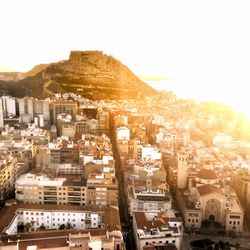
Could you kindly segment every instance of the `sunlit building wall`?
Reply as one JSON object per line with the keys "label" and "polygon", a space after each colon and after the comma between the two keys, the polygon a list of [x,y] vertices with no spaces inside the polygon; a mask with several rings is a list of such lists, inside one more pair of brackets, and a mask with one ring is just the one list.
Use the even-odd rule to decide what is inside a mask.
{"label": "sunlit building wall", "polygon": [[15,180],[16,180],[18,168],[17,165],[17,158],[13,157],[11,154],[7,153],[1,155],[0,164],[0,203],[1,203],[11,195],[14,191]]}
{"label": "sunlit building wall", "polygon": [[1,99],[3,105],[2,106],[4,111],[4,115],[7,116],[16,116],[16,102],[15,98],[8,96],[2,96]]}
{"label": "sunlit building wall", "polygon": [[3,115],[4,117],[3,113],[3,109],[1,101],[0,103],[0,128],[3,128],[4,126],[4,120]]}
{"label": "sunlit building wall", "polygon": [[116,129],[116,138],[118,141],[121,140],[125,140],[129,141],[130,139],[130,129],[126,127],[120,127]]}

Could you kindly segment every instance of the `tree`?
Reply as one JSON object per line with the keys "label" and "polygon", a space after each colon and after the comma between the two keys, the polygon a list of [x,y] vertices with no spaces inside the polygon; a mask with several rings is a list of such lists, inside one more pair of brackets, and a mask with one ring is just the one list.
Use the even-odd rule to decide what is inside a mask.
{"label": "tree", "polygon": [[59,227],[59,231],[60,230],[66,229],[66,225],[65,224],[61,224]]}
{"label": "tree", "polygon": [[30,232],[32,226],[31,223],[28,222],[24,225],[26,232]]}
{"label": "tree", "polygon": [[73,227],[70,222],[67,222],[66,228],[69,229],[73,229]]}
{"label": "tree", "polygon": [[47,228],[43,225],[42,225],[38,228],[41,230],[45,230]]}

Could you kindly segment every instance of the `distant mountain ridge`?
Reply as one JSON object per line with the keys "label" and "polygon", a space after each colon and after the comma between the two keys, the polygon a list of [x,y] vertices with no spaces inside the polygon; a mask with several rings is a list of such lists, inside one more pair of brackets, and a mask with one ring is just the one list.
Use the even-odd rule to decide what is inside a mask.
{"label": "distant mountain ridge", "polygon": [[0,87],[1,93],[7,94],[18,97],[22,97],[27,95],[39,98],[43,98],[49,96],[54,93],[74,92],[80,94],[84,97],[91,99],[111,99],[142,98],[149,95],[157,93],[157,91],[142,81],[137,77],[124,65],[114,57],[106,55],[100,51],[72,51],[68,60],[61,61],[56,63],[38,65],[28,72],[23,74],[23,79],[16,81],[0,81]]}

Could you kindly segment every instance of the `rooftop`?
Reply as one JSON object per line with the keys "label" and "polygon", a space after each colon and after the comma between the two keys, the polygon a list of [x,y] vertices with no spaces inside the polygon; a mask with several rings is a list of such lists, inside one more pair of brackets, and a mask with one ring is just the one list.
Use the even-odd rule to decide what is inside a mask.
{"label": "rooftop", "polygon": [[204,185],[197,187],[198,193],[199,191],[200,196],[203,196],[208,194],[215,193],[222,195],[224,195],[221,189],[215,186],[209,184],[205,184],[207,185]]}
{"label": "rooftop", "polygon": [[218,179],[218,178],[214,171],[210,169],[201,169],[199,173],[195,176],[198,178],[208,180],[214,180]]}
{"label": "rooftop", "polygon": [[0,228],[0,232],[3,232],[4,228],[8,227],[11,222],[16,215],[18,210],[33,211],[42,211],[47,212],[45,211],[51,212],[56,211],[79,212],[87,212],[87,211],[100,213],[104,213],[103,216],[103,223],[111,228],[115,229],[115,228],[119,230],[120,228],[120,223],[119,212],[117,207],[109,206],[94,206],[89,205],[85,206],[60,205],[48,205],[28,204],[15,204],[13,205],[8,207],[4,207],[0,212],[0,222],[1,220]]}

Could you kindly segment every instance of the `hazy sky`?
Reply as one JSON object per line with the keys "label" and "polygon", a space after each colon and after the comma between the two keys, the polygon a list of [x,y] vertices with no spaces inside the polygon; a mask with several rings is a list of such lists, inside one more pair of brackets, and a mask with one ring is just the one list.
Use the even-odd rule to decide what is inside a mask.
{"label": "hazy sky", "polygon": [[210,0],[185,0],[181,1],[175,0],[122,0],[88,0],[1,0],[0,5],[1,38],[0,43],[0,67],[20,71],[27,71],[37,64],[52,62],[68,58],[70,50],[101,50],[114,56],[125,64],[138,75],[166,76],[174,79],[165,83],[164,87],[174,90],[178,96],[225,101],[241,109],[250,109],[250,92],[247,88],[250,82],[250,1]]}

